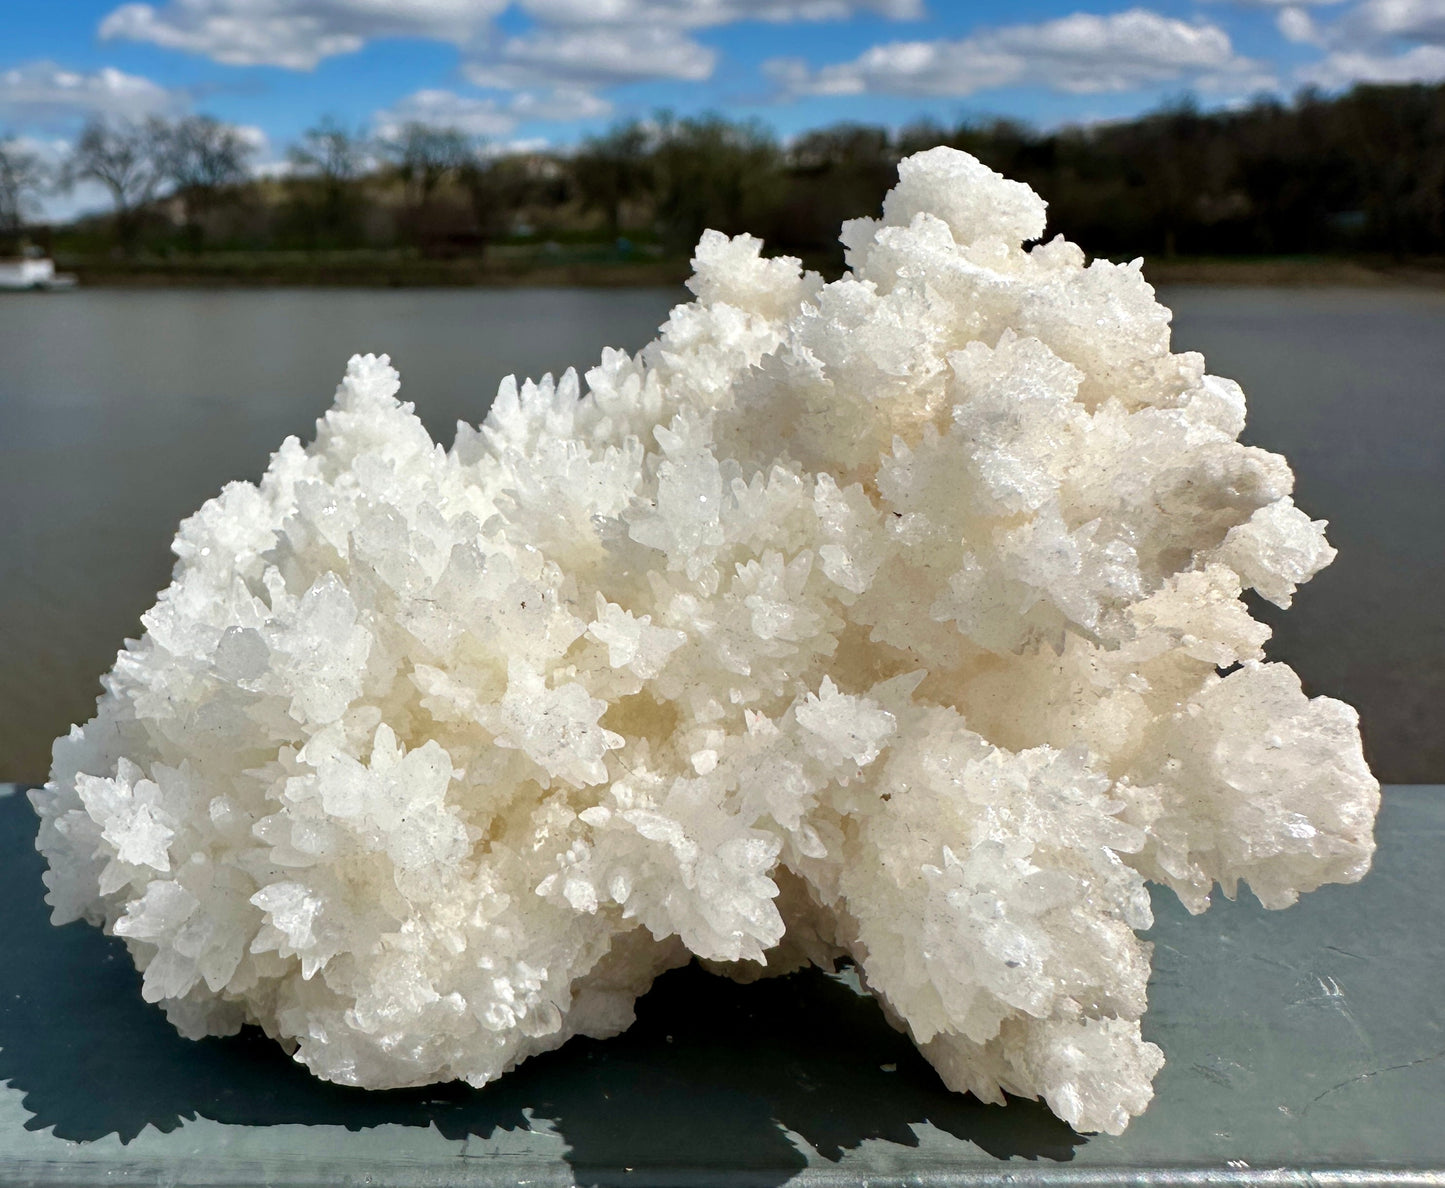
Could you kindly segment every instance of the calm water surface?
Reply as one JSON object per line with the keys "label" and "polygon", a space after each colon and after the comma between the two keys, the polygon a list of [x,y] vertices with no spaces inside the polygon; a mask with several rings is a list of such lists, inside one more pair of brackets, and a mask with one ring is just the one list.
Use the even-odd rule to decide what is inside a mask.
{"label": "calm water surface", "polygon": [[[352,352],[389,352],[403,374],[403,391],[434,435],[449,444],[456,420],[480,420],[502,376],[592,365],[604,344],[635,349],[652,337],[680,290],[554,290],[91,292],[0,297],[0,779],[39,780],[48,768],[49,740],[91,714],[98,680],[168,577],[175,524],[230,479],[259,477],[272,450],[290,433],[308,440]],[[1329,692],[1361,707],[1370,759],[1383,779],[1400,782],[1445,781],[1445,733],[1438,725],[1445,680],[1445,295],[1415,292],[1176,289],[1163,296],[1176,310],[1176,349],[1203,350],[1213,371],[1240,379],[1251,399],[1247,441],[1286,453],[1299,476],[1296,500],[1315,518],[1326,518],[1341,558],[1301,592],[1292,611],[1265,615],[1277,627],[1271,654],[1297,666],[1310,692]]]}

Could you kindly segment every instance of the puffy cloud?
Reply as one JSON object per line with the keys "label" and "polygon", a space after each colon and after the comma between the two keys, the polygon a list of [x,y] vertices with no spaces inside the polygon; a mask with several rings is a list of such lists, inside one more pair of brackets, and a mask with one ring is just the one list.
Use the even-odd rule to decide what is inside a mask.
{"label": "puffy cloud", "polygon": [[874,46],[852,61],[812,69],[798,59],[778,59],[764,66],[785,91],[795,94],[857,94],[877,92],[914,95],[961,96],[1008,85],[1039,85],[1074,94],[1124,91],[1175,81],[1195,82],[1213,90],[1257,86],[1269,78],[1256,62],[1236,55],[1227,32],[1212,23],[1179,21],[1142,8],[1109,15],[1078,13],[1054,20],[982,30],[959,40],[903,41]]}
{"label": "puffy cloud", "polygon": [[169,112],[185,105],[183,97],[148,79],[109,67],[88,73],[65,69],[52,62],[38,61],[0,71],[0,121],[31,129],[56,128],[93,114],[132,119]]}
{"label": "puffy cloud", "polygon": [[716,54],[672,27],[656,26],[599,26],[558,29],[544,28],[503,41],[492,53],[469,62],[464,71],[469,80],[482,87],[520,88],[535,84],[540,79],[561,79],[575,86],[609,85],[646,79],[704,80],[712,75]]}
{"label": "puffy cloud", "polygon": [[1330,54],[1320,61],[1304,67],[1298,72],[1298,80],[1331,90],[1347,88],[1357,83],[1433,83],[1445,80],[1445,45],[1419,45],[1398,54],[1341,51]]}
{"label": "puffy cloud", "polygon": [[27,135],[7,136],[0,132],[0,143],[16,151],[34,156],[47,168],[55,168],[62,164],[72,147],[70,141],[62,137],[33,136]]}
{"label": "puffy cloud", "polygon": [[611,114],[612,106],[609,101],[584,90],[565,88],[558,88],[546,93],[528,92],[516,94],[509,102],[509,108],[519,121],[565,121],[600,118]]}
{"label": "puffy cloud", "polygon": [[612,110],[607,101],[583,91],[561,89],[546,93],[522,93],[506,98],[465,96],[444,89],[427,89],[412,94],[391,107],[376,114],[374,121],[377,133],[384,138],[395,135],[406,123],[415,121],[435,127],[455,129],[468,135],[491,140],[508,136],[520,123],[528,121],[562,121],[605,116]]}
{"label": "puffy cloud", "polygon": [[[370,40],[385,37],[420,37],[470,45],[486,42],[492,21],[512,0],[233,0],[167,0],[164,4],[123,3],[100,23],[100,37],[143,41],[237,65],[270,65],[307,71],[328,57],[356,52]],[[520,0],[518,7],[538,24],[534,31],[506,42],[511,51],[497,67],[507,71],[508,86],[538,85],[538,74],[517,81],[530,64],[545,70],[558,56],[575,77],[585,62],[584,46],[592,40],[604,64],[589,76],[609,79],[647,77],[698,79],[711,74],[712,52],[680,35],[677,30],[754,20],[776,22],[843,19],[863,10],[903,20],[923,15],[923,0]],[[639,67],[626,73],[614,50],[636,48],[659,69],[651,75]],[[478,60],[490,64],[494,54]]]}
{"label": "puffy cloud", "polygon": [[234,127],[235,132],[243,144],[256,156],[261,156],[269,154],[272,148],[270,140],[265,131],[256,125],[239,125]]}
{"label": "puffy cloud", "polygon": [[1321,7],[1337,6],[1346,0],[1203,0],[1207,3],[1229,3],[1232,7],[1245,8],[1278,10],[1292,8]]}
{"label": "puffy cloud", "polygon": [[437,127],[452,128],[473,136],[489,138],[508,134],[516,127],[517,120],[498,99],[464,96],[442,89],[426,89],[408,96],[392,107],[377,113],[374,123],[378,134],[385,139],[393,136],[407,123],[418,122]]}
{"label": "puffy cloud", "polygon": [[1337,20],[1323,25],[1299,9],[1286,9],[1280,16],[1280,29],[1292,40],[1314,44],[1327,51],[1324,57],[1297,70],[1296,80],[1329,89],[1341,89],[1357,83],[1432,83],[1445,79],[1445,0],[1364,0],[1342,13]]}
{"label": "puffy cloud", "polygon": [[170,0],[166,4],[126,3],[109,14],[100,24],[100,37],[142,41],[205,56],[230,65],[271,65],[306,71],[327,57],[356,52],[374,37],[409,36],[463,42],[473,36],[506,6],[507,0],[352,0]]}
{"label": "puffy cloud", "polygon": [[804,21],[842,20],[864,11],[895,19],[916,19],[924,16],[924,0],[523,0],[522,7],[538,20],[559,25],[665,25],[691,28],[717,26],[748,20],[778,23]]}
{"label": "puffy cloud", "polygon": [[1304,44],[1316,44],[1320,37],[1320,30],[1315,18],[1301,6],[1293,5],[1281,9],[1276,18],[1276,23],[1282,35],[1289,41]]}
{"label": "puffy cloud", "polygon": [[1445,0],[1365,0],[1344,15],[1336,29],[1336,38],[1342,43],[1358,43],[1420,42],[1431,45],[1445,45]]}

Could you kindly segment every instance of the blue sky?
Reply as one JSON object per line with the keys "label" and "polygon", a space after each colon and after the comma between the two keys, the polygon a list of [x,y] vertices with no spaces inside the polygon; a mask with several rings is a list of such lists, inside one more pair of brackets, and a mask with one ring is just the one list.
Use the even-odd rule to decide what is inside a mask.
{"label": "blue sky", "polygon": [[1305,84],[1337,91],[1357,81],[1435,81],[1445,78],[1445,0],[1138,0],[1019,0],[1007,5],[949,0],[154,0],[4,0],[0,7],[0,132],[57,157],[87,117],[204,112],[248,128],[259,164],[281,161],[287,144],[324,115],[377,135],[415,116],[459,128],[499,146],[542,143],[565,146],[616,121],[668,108],[682,114],[711,110],[761,119],[784,135],[845,119],[899,126],[926,115],[946,122],[1001,113],[1045,126],[1131,116],[1188,92],[1205,107],[1238,103],[1264,91],[1289,95]]}

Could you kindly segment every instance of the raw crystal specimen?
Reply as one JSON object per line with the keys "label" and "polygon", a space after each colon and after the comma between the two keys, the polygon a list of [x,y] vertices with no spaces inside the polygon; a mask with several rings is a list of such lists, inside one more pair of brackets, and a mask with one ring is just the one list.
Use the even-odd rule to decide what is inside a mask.
{"label": "raw crystal specimen", "polygon": [[284,442],[259,486],[232,484],[180,527],[174,580],[117,659],[93,721],[57,742],[51,783],[34,795],[56,923],[82,917],[125,939],[152,1000],[190,1037],[258,1023],[322,1078],[375,1088],[462,1078],[478,1086],[573,1035],[618,1033],[656,974],[696,956],[741,979],[848,958],[953,1089],[1039,1096],[1076,1128],[1117,1133],[1147,1105],[1163,1055],[1139,1034],[1149,968],[1147,879],[1169,884],[1195,912],[1245,879],[1268,908],[1368,869],[1377,796],[1349,706],[1304,695],[1293,671],[1262,660],[1266,632],[1239,600],[1244,586],[1279,604],[1334,556],[1317,523],[1295,508],[1284,459],[1237,443],[1246,411],[1240,387],[1169,349],[1169,319],[1137,267],[1093,262],[1062,238],[1024,250],[1044,229],[1044,201],[963,154],[942,147],[905,160],[882,217],[844,226],[851,274],[830,285],[747,237],[703,236],[692,292],[638,357],[610,350],[585,379],[503,384],[480,432],[462,424],[449,452],[429,440],[385,358],[354,358],[312,446]]}

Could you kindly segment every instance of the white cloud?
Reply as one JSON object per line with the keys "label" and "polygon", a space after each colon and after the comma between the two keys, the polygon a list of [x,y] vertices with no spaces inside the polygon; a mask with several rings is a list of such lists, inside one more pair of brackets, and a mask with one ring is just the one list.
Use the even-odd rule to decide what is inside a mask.
{"label": "white cloud", "polygon": [[532,154],[546,151],[552,147],[551,141],[545,137],[525,137],[502,141],[492,142],[486,146],[486,156],[497,157]]}
{"label": "white cloud", "polygon": [[[420,37],[470,46],[486,43],[492,22],[513,0],[167,0],[163,3],[124,3],[103,19],[98,30],[101,38],[142,41],[236,65],[270,65],[309,71],[325,58],[357,52],[370,40],[387,37]],[[899,19],[923,16],[923,0],[519,0],[518,5],[539,27],[513,41],[514,77],[530,61],[544,68],[550,56],[566,52],[566,63],[578,78],[586,56],[571,35],[597,37],[605,32],[636,44],[647,34],[672,38],[671,53],[653,52],[663,72],[646,76],[640,67],[624,77],[698,78],[699,63],[712,61],[712,52],[677,34],[680,29],[717,26],[748,20],[776,22],[838,20],[864,10]],[[600,44],[604,65],[587,77],[618,77],[616,58],[605,58],[615,46]],[[534,75],[526,79],[526,86],[545,81]]]}
{"label": "white cloud", "polygon": [[1074,94],[1116,92],[1173,82],[1193,82],[1214,90],[1257,87],[1271,80],[1260,64],[1236,55],[1227,32],[1209,22],[1185,22],[1140,8],[1109,15],[1078,13],[1054,20],[981,30],[960,40],[894,42],[873,47],[853,61],[811,69],[798,59],[777,59],[763,67],[785,91],[794,94],[845,94],[884,93],[939,96],[964,96],[1005,85],[1036,85]]}
{"label": "white cloud", "polygon": [[170,112],[185,105],[181,96],[148,79],[108,67],[89,73],[67,70],[51,62],[40,61],[0,71],[0,122],[31,129],[63,127],[89,115],[102,115],[131,119]]}
{"label": "white cloud", "polygon": [[557,90],[544,94],[522,93],[506,98],[464,96],[441,88],[417,91],[390,108],[377,113],[373,121],[377,134],[383,138],[394,136],[407,122],[420,122],[433,127],[454,129],[471,136],[489,140],[508,136],[521,122],[539,120],[560,121],[603,116],[611,112],[611,106],[604,100],[583,91]]}
{"label": "white cloud", "polygon": [[1363,0],[1326,25],[1312,19],[1299,9],[1286,9],[1280,16],[1281,31],[1293,40],[1316,45],[1326,51],[1323,57],[1298,69],[1295,80],[1331,90],[1346,88],[1356,83],[1432,83],[1445,80],[1445,0]]}
{"label": "white cloud", "polygon": [[509,108],[520,121],[566,121],[601,118],[611,114],[613,105],[605,99],[583,90],[566,88],[558,88],[546,93],[526,92],[515,95],[509,102]]}
{"label": "white cloud", "polygon": [[516,127],[518,120],[501,101],[494,98],[480,98],[463,96],[447,90],[429,89],[411,94],[392,107],[377,113],[374,122],[377,134],[383,138],[392,138],[406,123],[417,122],[436,127],[455,129],[475,137],[488,138],[507,135]]}
{"label": "white cloud", "polygon": [[1282,35],[1289,41],[1301,44],[1318,44],[1321,36],[1319,25],[1311,14],[1300,6],[1292,5],[1281,9],[1276,18],[1276,23]]}
{"label": "white cloud", "polygon": [[63,162],[71,147],[71,142],[63,137],[51,137],[23,135],[7,136],[0,134],[0,142],[38,158],[47,168],[54,168]]}
{"label": "white cloud", "polygon": [[232,128],[240,140],[252,154],[259,158],[270,154],[271,142],[266,132],[257,125],[237,125]]}
{"label": "white cloud", "polygon": [[1339,5],[1346,0],[1205,0],[1206,3],[1228,3],[1234,7],[1245,8],[1283,9],[1288,8],[1315,7],[1326,7]]}
{"label": "white cloud", "polygon": [[226,0],[170,0],[166,4],[126,3],[109,14],[99,26],[100,37],[141,41],[205,56],[229,65],[271,65],[300,70],[311,69],[327,57],[356,52],[370,40],[382,37],[420,37],[462,43],[478,33],[506,6],[507,0]]}
{"label": "white cloud", "polygon": [[1428,44],[1445,45],[1445,0],[1365,0],[1344,15],[1335,30],[1338,41],[1379,43],[1396,42],[1422,42]]}
{"label": "white cloud", "polygon": [[672,27],[654,26],[547,28],[505,40],[493,51],[468,63],[464,70],[468,80],[479,86],[513,89],[536,85],[540,79],[564,80],[574,86],[612,85],[644,79],[704,80],[712,75],[717,55]]}
{"label": "white cloud", "polygon": [[844,20],[860,12],[872,12],[893,19],[919,19],[925,14],[924,0],[522,0],[521,7],[537,20],[554,25],[664,25],[687,28],[715,27],[748,20],[775,23]]}
{"label": "white cloud", "polygon": [[1445,45],[1420,45],[1398,54],[1374,54],[1359,52],[1336,52],[1301,69],[1298,74],[1300,81],[1313,84],[1329,90],[1346,88],[1356,83],[1432,83],[1445,81]]}

